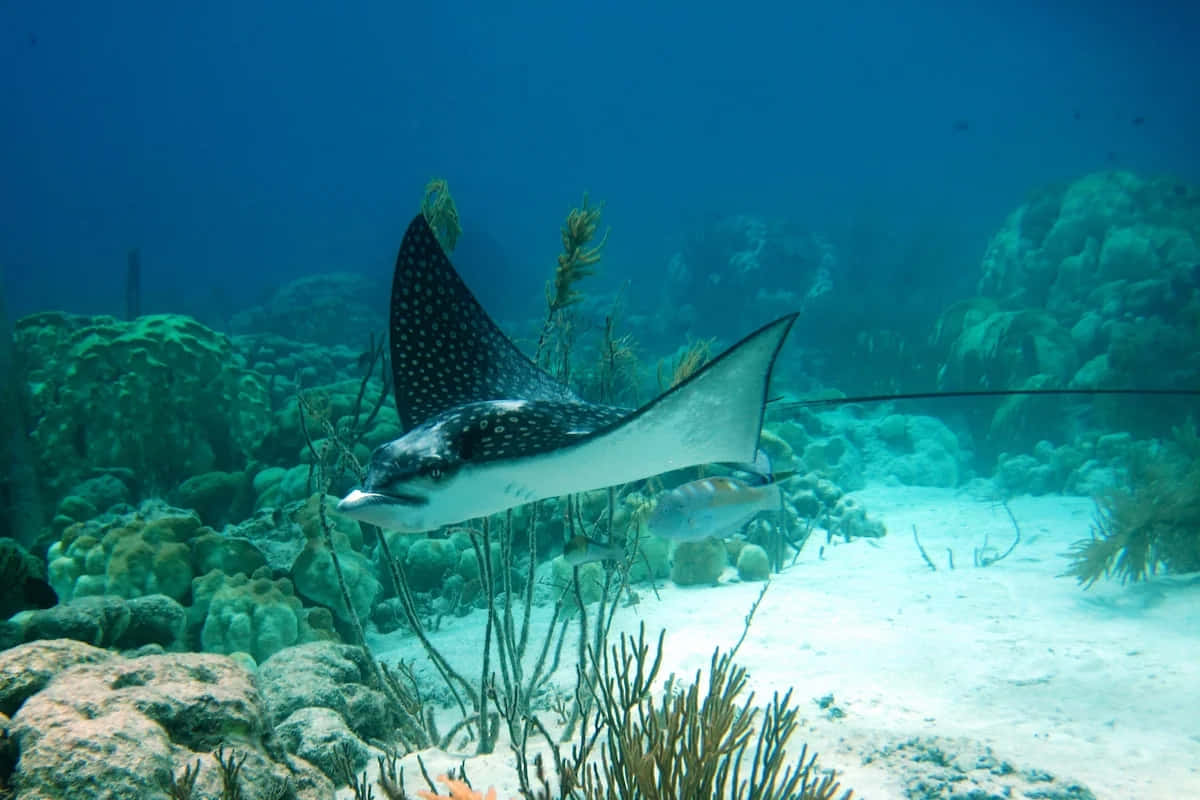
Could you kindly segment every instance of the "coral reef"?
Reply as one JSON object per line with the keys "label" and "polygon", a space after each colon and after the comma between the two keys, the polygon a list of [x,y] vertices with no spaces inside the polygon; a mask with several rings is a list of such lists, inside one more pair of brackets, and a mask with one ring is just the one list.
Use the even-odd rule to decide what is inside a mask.
{"label": "coral reef", "polygon": [[659,333],[675,341],[713,335],[730,340],[767,317],[802,309],[809,313],[831,300],[839,260],[831,242],[796,226],[751,215],[738,215],[718,219],[695,230],[667,263],[667,285],[662,296],[662,307],[656,318]]}
{"label": "coral reef", "polygon": [[168,490],[190,477],[210,470],[240,470],[270,426],[270,405],[265,378],[241,364],[228,338],[184,316],[151,314],[126,323],[110,317],[84,317],[48,312],[25,317],[16,325],[16,346],[29,369],[31,440],[36,453],[38,476],[48,497],[60,497],[72,486],[109,468],[129,469],[144,489]]}
{"label": "coral reef", "polygon": [[[357,273],[336,272],[303,277],[281,286],[264,304],[240,311],[231,318],[231,330],[236,334],[262,334],[268,337],[265,342],[275,342],[279,353],[279,339],[329,347],[344,347],[347,342],[367,342],[372,333],[386,328],[384,310],[378,299],[386,294],[386,286]],[[269,361],[271,355],[260,351],[256,360]]]}
{"label": "coral reef", "polygon": [[0,537],[10,536],[24,546],[34,544],[42,524],[44,511],[35,470],[35,460],[27,434],[29,423],[29,396],[24,361],[16,350],[4,299],[2,270],[0,270],[0,468],[6,477],[0,485],[4,490],[0,495]]}
{"label": "coral reef", "polygon": [[968,479],[971,452],[941,420],[931,416],[894,414],[885,409],[869,413],[855,407],[844,407],[838,410],[819,413],[803,408],[790,416],[769,421],[763,441],[776,470],[787,470],[797,464],[850,490],[861,489],[868,479],[898,484],[954,487]]}
{"label": "coral reef", "polygon": [[[1076,387],[1193,387],[1200,381],[1200,188],[1171,178],[1144,178],[1122,170],[1090,174],[1070,183],[1044,188],[1011,214],[992,239],[983,260],[977,297],[949,307],[939,320],[933,347],[940,361],[939,384],[947,389]],[[971,413],[980,441],[1003,442],[1006,448],[1026,450],[1042,439],[1070,444],[1090,429],[1124,429],[1140,435],[1165,435],[1164,421],[1187,411],[1186,400],[1145,403],[1133,409],[1107,397],[1086,402],[1014,397],[983,415]]]}

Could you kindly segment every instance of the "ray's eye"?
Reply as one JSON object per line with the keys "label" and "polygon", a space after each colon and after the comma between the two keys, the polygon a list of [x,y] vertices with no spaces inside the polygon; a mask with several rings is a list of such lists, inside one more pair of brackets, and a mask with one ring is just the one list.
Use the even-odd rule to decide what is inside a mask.
{"label": "ray's eye", "polygon": [[428,479],[436,482],[442,480],[445,476],[446,472],[445,465],[438,460],[432,460],[423,464],[421,468],[421,474]]}

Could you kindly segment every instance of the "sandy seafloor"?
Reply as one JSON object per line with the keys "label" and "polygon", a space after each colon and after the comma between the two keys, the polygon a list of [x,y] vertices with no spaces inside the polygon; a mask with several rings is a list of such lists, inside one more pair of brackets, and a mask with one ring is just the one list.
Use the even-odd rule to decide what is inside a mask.
{"label": "sandy seafloor", "polygon": [[[1019,497],[1009,503],[1024,536],[1011,557],[983,569],[972,566],[972,551],[987,542],[1002,551],[1012,539],[1012,525],[1002,508],[950,490],[904,487],[874,487],[855,493],[871,514],[887,523],[887,537],[826,546],[818,531],[795,564],[775,577],[737,659],[750,670],[750,686],[762,701],[791,686],[803,719],[799,734],[861,799],[903,798],[917,782],[953,779],[956,792],[979,790],[1017,797],[1069,797],[1072,782],[1086,786],[1097,798],[1200,798],[1200,576],[1177,576],[1129,586],[1105,580],[1085,591],[1063,573],[1067,546],[1088,534],[1094,506],[1086,497]],[[636,587],[641,603],[618,611],[617,627],[634,632],[643,620],[651,634],[667,629],[664,676],[673,670],[688,676],[707,665],[714,646],[731,647],[761,586],[734,581],[712,588],[678,588],[666,581],[655,594],[646,586]],[[485,615],[481,612],[448,622],[432,639],[467,674],[477,673]],[[468,774],[477,789],[495,785],[501,798],[517,796],[510,752],[502,739],[493,756],[466,759]],[[426,662],[415,640],[397,634],[372,640],[375,651],[388,662],[400,657]],[[422,754],[433,772],[473,753],[470,744],[462,752]],[[914,523],[937,571],[923,564],[912,538]],[[829,695],[845,715],[834,717],[814,700]],[[408,790],[424,788],[413,765],[405,769]],[[561,686],[572,682],[573,664],[561,669]],[[546,608],[535,610],[534,620],[547,618]],[[949,570],[947,548],[953,551],[955,569]]]}

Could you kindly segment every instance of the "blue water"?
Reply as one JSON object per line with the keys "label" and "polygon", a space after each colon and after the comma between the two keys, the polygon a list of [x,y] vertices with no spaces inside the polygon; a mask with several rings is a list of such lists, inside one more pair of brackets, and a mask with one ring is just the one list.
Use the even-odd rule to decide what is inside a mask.
{"label": "blue water", "polygon": [[[1195,92],[1200,5],[1184,2],[987,2],[687,3],[176,3],[124,2],[6,3],[0,14],[0,257],[12,316],[44,308],[123,314],[126,251],[141,247],[145,311],[172,310],[220,320],[297,276],[343,268],[387,277],[396,245],[429,176],[448,177],[468,229],[459,264],[496,317],[539,310],[542,284],[558,249],[557,224],[585,190],[605,202],[612,230],[604,281],[638,274],[643,294],[654,294],[669,255],[687,228],[715,215],[752,212],[788,218],[833,234],[865,218],[885,243],[936,229],[945,242],[940,262],[921,265],[921,280],[971,282],[987,237],[1034,187],[1109,166],[1200,178],[1200,106]],[[903,273],[884,256],[877,267],[883,281]]]}

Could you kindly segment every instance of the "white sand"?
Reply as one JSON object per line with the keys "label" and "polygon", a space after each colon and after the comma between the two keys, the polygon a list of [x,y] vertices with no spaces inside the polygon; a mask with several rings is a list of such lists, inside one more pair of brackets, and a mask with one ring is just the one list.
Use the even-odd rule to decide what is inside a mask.
{"label": "white sand", "polygon": [[[917,488],[871,488],[856,495],[889,528],[887,538],[826,546],[820,558],[816,534],[796,564],[775,577],[739,656],[761,701],[791,686],[803,720],[800,734],[862,799],[903,798],[907,780],[948,771],[911,760],[911,749],[880,756],[879,749],[919,737],[938,744],[969,774],[955,788],[964,793],[976,785],[993,792],[1010,783],[1021,797],[1027,783],[974,768],[985,747],[1019,772],[1032,769],[1051,773],[1056,780],[1031,786],[1059,790],[1076,780],[1100,798],[1200,798],[1200,581],[1177,577],[1126,587],[1109,580],[1084,591],[1071,578],[1061,578],[1068,544],[1087,535],[1093,506],[1084,498],[1020,498],[1009,504],[1024,533],[1020,545],[1008,559],[983,569],[972,566],[972,550],[987,542],[1002,551],[1012,539],[1012,527],[1003,509],[945,490]],[[659,588],[660,599],[640,586],[641,604],[618,612],[618,626],[631,631],[643,620],[651,634],[667,629],[665,674],[673,670],[688,675],[707,665],[713,646],[731,647],[760,585],[731,583],[717,587],[682,589],[669,584]],[[483,613],[451,622],[433,638],[453,662],[470,675],[478,674]],[[496,785],[502,797],[517,796],[510,755],[502,743],[494,756],[466,761],[475,788]],[[394,635],[373,643],[384,659],[421,657],[413,642]],[[424,754],[433,771],[457,763],[470,753]],[[920,559],[910,533],[913,523],[938,571],[932,572]],[[830,693],[845,716],[834,720],[813,701]],[[408,789],[422,788],[413,765],[406,769]],[[953,550],[956,570],[947,569],[947,547]]]}

